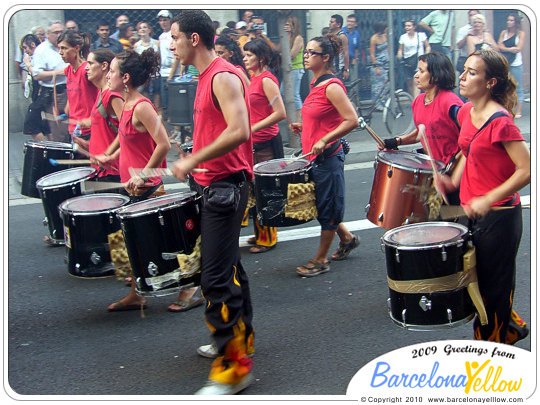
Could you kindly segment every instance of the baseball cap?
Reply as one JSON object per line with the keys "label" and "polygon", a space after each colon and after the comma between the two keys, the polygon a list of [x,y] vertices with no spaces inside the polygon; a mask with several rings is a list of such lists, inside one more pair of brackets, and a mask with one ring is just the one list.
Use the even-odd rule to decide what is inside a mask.
{"label": "baseball cap", "polygon": [[239,29],[247,27],[247,23],[244,21],[240,21],[236,23],[235,28],[235,29]]}
{"label": "baseball cap", "polygon": [[162,10],[158,12],[157,18],[163,17],[172,19],[172,15],[170,11],[166,10]]}

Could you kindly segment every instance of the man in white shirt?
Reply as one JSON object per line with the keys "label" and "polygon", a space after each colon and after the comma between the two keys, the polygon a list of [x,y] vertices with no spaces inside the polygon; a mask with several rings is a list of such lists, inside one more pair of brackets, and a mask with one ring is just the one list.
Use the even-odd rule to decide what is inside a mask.
{"label": "man in white shirt", "polygon": [[469,23],[461,27],[458,31],[456,37],[456,49],[458,49],[458,59],[456,65],[456,72],[458,76],[462,73],[464,68],[464,64],[468,56],[467,45],[466,47],[467,37],[472,29],[472,15],[480,14],[479,10],[468,10],[468,19]]}
{"label": "man in white shirt", "polygon": [[[34,74],[33,78],[39,82],[40,90],[38,97],[39,103],[45,112],[55,116],[63,113],[67,102],[66,83],[66,79],[64,69],[67,65],[62,59],[58,51],[58,46],[57,41],[59,36],[63,31],[63,24],[57,20],[49,24],[46,34],[47,39],[38,46],[35,51],[33,57],[33,70]],[[50,122],[51,133],[49,140],[60,142],[65,142],[69,140],[69,135],[66,123]],[[54,89],[56,89],[56,101],[54,95]]]}
{"label": "man in white shirt", "polygon": [[160,53],[161,57],[160,76],[161,101],[163,109],[162,115],[164,115],[168,107],[168,87],[167,80],[172,80],[178,69],[178,60],[174,57],[173,52],[169,49],[172,39],[170,30],[171,30],[172,13],[168,10],[161,10],[157,16],[159,24],[163,32],[159,37]]}

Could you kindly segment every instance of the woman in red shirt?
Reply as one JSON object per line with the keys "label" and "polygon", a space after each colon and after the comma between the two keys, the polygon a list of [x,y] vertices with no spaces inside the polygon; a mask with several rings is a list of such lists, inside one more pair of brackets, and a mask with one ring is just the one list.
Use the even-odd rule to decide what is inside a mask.
{"label": "woman in red shirt", "polygon": [[517,103],[515,79],[509,74],[508,62],[500,53],[490,50],[479,50],[470,55],[465,64],[464,71],[460,77],[460,93],[471,101],[461,108],[457,117],[461,127],[459,145],[465,157],[456,168],[451,178],[443,176],[440,180],[447,190],[455,189],[459,183],[461,203],[469,220],[469,227],[476,250],[478,282],[488,317],[488,325],[481,325],[477,318],[474,324],[474,339],[512,344],[526,337],[528,333],[525,323],[512,309],[516,272],[516,257],[522,233],[522,221],[521,206],[518,191],[530,182],[530,154],[523,137],[513,121],[513,108]]}
{"label": "woman in red shirt", "polygon": [[221,35],[216,39],[215,44],[215,49],[217,56],[221,57],[234,65],[240,73],[247,85],[249,85],[250,81],[247,72],[246,68],[243,61],[243,53],[236,41],[230,38],[226,35]]}
{"label": "woman in red shirt", "polygon": [[[265,40],[255,39],[244,45],[244,62],[247,70],[253,72],[248,90],[250,105],[250,120],[253,143],[254,157],[254,164],[283,157],[283,149],[279,132],[278,122],[286,117],[285,107],[280,93],[278,80],[269,69],[276,73],[279,69],[280,59],[279,54],[273,51]],[[254,218],[255,237],[249,239],[248,243],[255,244],[249,251],[253,253],[262,253],[276,246],[277,240],[277,227],[260,226]]]}
{"label": "woman in red shirt", "polygon": [[[100,48],[93,51],[89,54],[86,66],[86,70],[88,78],[96,87],[99,91],[98,96],[91,112],[91,118],[82,121],[83,126],[90,126],[92,135],[88,145],[89,153],[93,156],[103,154],[111,144],[117,140],[117,136],[119,121],[121,115],[124,102],[120,94],[109,89],[106,76],[109,71],[110,65],[115,56],[114,52],[107,48]],[[121,149],[118,149],[114,160],[108,168],[100,168],[98,161],[94,159],[93,166],[97,169],[102,169],[98,173],[98,179],[104,181],[120,181],[117,158]]]}
{"label": "woman in red shirt", "polygon": [[71,135],[77,123],[80,125],[83,139],[88,140],[90,136],[90,126],[82,127],[81,121],[90,117],[90,114],[98,93],[98,89],[88,80],[85,68],[87,63],[86,58],[89,52],[91,43],[91,38],[89,34],[85,33],[80,34],[70,30],[61,33],[58,39],[59,54],[65,62],[70,64],[64,70],[67,81],[66,85],[68,102],[65,109],[70,119],[68,129]]}
{"label": "woman in red shirt", "polygon": [[358,126],[358,117],[341,81],[332,74],[334,58],[339,54],[341,45],[334,36],[313,38],[306,46],[304,53],[304,61],[305,69],[311,70],[314,74],[311,90],[302,107],[302,123],[291,123],[291,130],[301,134],[303,154],[311,152],[309,159],[315,163],[312,169],[313,178],[315,183],[316,203],[321,231],[319,247],[315,258],[306,264],[297,268],[297,272],[300,276],[311,277],[327,272],[330,268],[327,256],[336,231],[341,241],[338,250],[331,256],[332,260],[344,260],[352,250],[359,245],[359,238],[348,230],[343,223],[345,182],[344,177],[344,164],[345,156],[341,146],[340,138]]}
{"label": "woman in red shirt", "polygon": [[[170,146],[166,130],[155,108],[150,101],[139,93],[137,89],[149,80],[159,70],[159,56],[151,47],[140,55],[133,51],[127,51],[116,56],[112,61],[106,77],[110,90],[119,93],[125,101],[121,115],[118,130],[118,141],[111,144],[102,155],[95,156],[102,166],[114,161],[114,153],[120,146],[119,163],[119,171],[122,183],[126,183],[125,189],[132,197],[148,198],[166,194],[160,177],[150,177],[144,174],[144,169],[139,175],[131,176],[128,168],[165,168],[167,164],[166,159]],[[140,309],[141,305],[145,305],[145,300],[136,293],[133,281],[128,296],[108,307],[108,311],[119,311],[135,309]]]}

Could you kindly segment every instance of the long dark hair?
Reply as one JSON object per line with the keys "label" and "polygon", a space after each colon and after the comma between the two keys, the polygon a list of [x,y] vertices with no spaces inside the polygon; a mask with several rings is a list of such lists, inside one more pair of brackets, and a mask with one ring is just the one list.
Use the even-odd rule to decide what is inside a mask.
{"label": "long dark hair", "polygon": [[78,33],[71,30],[66,30],[59,35],[57,42],[59,44],[64,41],[68,43],[72,47],[79,46],[79,56],[84,59],[86,59],[90,51],[91,41],[91,37],[89,33]]}
{"label": "long dark hair", "polygon": [[431,77],[430,79],[430,83],[435,85],[440,88],[446,90],[451,90],[455,88],[455,71],[452,63],[448,57],[441,52],[429,52],[431,53],[424,54],[418,57],[418,59],[426,63],[428,71]]}
{"label": "long dark hair", "polygon": [[234,65],[241,66],[246,72],[246,69],[243,60],[243,54],[237,42],[229,37],[228,35],[222,35],[215,40],[215,45],[222,46],[232,53],[231,60],[230,62]]}
{"label": "long dark hair", "polygon": [[259,58],[262,58],[263,62],[261,62],[265,65],[276,75],[278,74],[281,62],[281,57],[279,53],[273,50],[267,42],[263,39],[253,39],[245,44],[243,47],[244,51],[248,51],[254,54]]}
{"label": "long dark hair", "polygon": [[138,53],[132,50],[128,50],[117,55],[116,56],[118,63],[120,75],[123,75],[129,72],[131,79],[131,85],[134,87],[138,87],[146,83],[151,77],[156,75],[159,73],[160,61],[160,55],[152,48],[148,48],[139,55]]}

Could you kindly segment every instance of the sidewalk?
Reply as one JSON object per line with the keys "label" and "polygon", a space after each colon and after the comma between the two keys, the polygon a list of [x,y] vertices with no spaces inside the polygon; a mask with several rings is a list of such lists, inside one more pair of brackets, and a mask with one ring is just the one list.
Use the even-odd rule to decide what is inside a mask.
{"label": "sidewalk", "polygon": [[[8,146],[8,164],[9,168],[8,181],[9,200],[18,199],[22,199],[35,200],[35,199],[23,196],[20,193],[24,154],[23,153],[25,141],[32,140],[30,136],[18,132],[16,133],[9,133]],[[375,161],[377,152],[377,145],[366,130],[356,130],[347,135],[347,139],[351,146],[350,152],[347,156],[346,164]],[[523,117],[516,122],[522,133],[526,141],[530,144],[530,103],[524,103],[523,108]],[[382,121],[382,113],[375,113],[372,119],[371,127],[382,139],[390,137],[386,130]],[[167,157],[169,165],[178,158],[177,148],[173,145]],[[413,150],[418,148],[418,145],[409,145],[401,148],[403,150]],[[164,177],[164,184],[176,182],[176,179]],[[295,149],[285,147],[285,156],[290,155]],[[284,142],[287,140],[285,136]]]}

